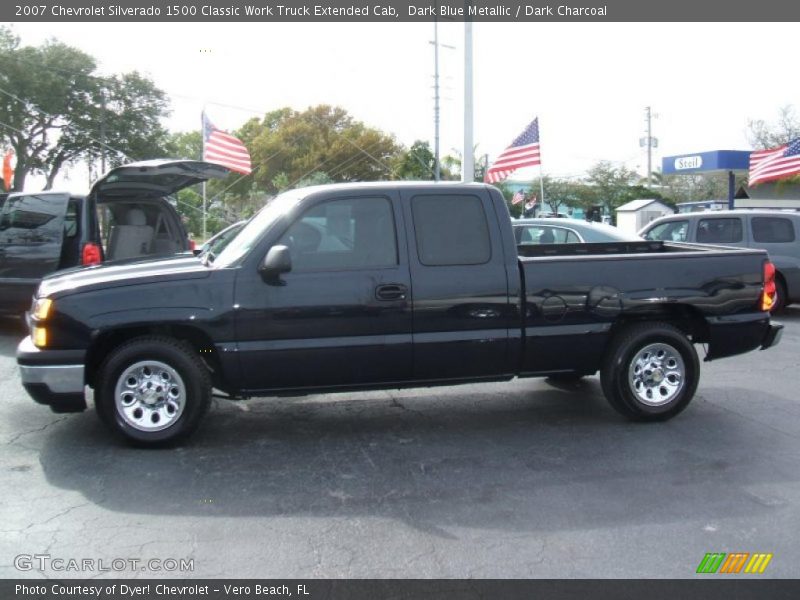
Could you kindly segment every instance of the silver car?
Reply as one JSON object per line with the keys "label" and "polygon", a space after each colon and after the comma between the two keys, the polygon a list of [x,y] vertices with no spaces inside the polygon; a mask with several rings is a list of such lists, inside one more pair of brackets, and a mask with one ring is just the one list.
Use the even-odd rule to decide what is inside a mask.
{"label": "silver car", "polygon": [[563,244],[568,243],[592,243],[630,241],[642,241],[639,236],[623,232],[613,226],[599,223],[594,223],[573,219],[534,218],[516,220],[512,222],[517,245]]}

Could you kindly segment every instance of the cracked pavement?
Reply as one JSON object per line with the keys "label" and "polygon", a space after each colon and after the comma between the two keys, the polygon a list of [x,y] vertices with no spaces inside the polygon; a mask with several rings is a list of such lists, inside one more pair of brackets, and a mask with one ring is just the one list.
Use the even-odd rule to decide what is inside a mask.
{"label": "cracked pavement", "polygon": [[[0,413],[0,577],[202,577],[317,578],[691,577],[706,552],[770,552],[775,555],[764,577],[795,577],[800,551],[800,398],[800,306],[779,319],[788,327],[778,348],[705,364],[696,399],[682,415],[667,423],[646,425],[624,422],[603,400],[597,376],[570,387],[536,380],[439,388],[259,399],[241,403],[216,400],[204,425],[186,446],[170,450],[141,450],[128,447],[106,432],[93,412],[58,416],[29,399],[19,383],[13,351],[23,332],[13,321],[0,321],[0,380],[4,383]],[[17,554],[45,554],[64,559],[194,559],[194,572],[113,571],[109,572],[17,571],[13,563]]]}

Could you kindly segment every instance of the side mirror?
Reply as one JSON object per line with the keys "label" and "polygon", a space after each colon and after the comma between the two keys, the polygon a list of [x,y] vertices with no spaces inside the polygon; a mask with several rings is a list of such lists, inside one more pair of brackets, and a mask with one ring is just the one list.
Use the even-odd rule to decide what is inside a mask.
{"label": "side mirror", "polygon": [[292,267],[291,255],[288,247],[284,245],[276,245],[271,248],[264,258],[258,270],[268,279],[277,280],[281,274],[291,271]]}

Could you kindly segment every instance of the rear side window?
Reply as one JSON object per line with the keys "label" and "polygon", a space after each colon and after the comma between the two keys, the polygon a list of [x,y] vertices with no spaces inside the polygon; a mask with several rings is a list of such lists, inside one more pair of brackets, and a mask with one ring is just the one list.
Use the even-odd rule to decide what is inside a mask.
{"label": "rear side window", "polygon": [[755,242],[770,243],[788,243],[795,241],[795,234],[793,224],[791,220],[787,218],[771,217],[753,217],[751,222],[752,228],[753,238]]}
{"label": "rear side window", "polygon": [[575,233],[568,229],[559,227],[539,226],[527,226],[522,228],[519,243],[523,245],[555,244],[574,243],[579,243],[581,241]]}
{"label": "rear side window", "polygon": [[684,220],[678,220],[676,221],[670,221],[659,224],[650,229],[644,236],[645,240],[660,241],[672,241],[683,242],[687,240],[688,226],[688,221]]}
{"label": "rear side window", "polygon": [[66,211],[68,195],[47,194],[45,195],[28,195],[18,196],[8,199],[2,209],[2,214],[0,218],[0,241],[11,244],[28,244],[59,243],[64,233],[64,216]]}
{"label": "rear side window", "polygon": [[710,219],[701,219],[698,224],[696,239],[698,243],[710,243],[714,244],[737,243],[743,241],[743,230],[741,218],[712,218]]}
{"label": "rear side window", "polygon": [[411,204],[416,240],[417,252],[421,263],[427,266],[445,266],[485,264],[491,259],[491,246],[487,219],[480,198],[470,195],[420,195],[412,198]]}

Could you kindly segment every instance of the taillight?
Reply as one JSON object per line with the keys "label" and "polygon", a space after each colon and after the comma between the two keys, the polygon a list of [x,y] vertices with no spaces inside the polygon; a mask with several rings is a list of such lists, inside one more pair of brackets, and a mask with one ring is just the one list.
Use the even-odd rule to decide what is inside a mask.
{"label": "taillight", "polygon": [[99,264],[102,260],[102,258],[100,246],[91,242],[89,242],[84,244],[82,251],[81,264],[86,265]]}
{"label": "taillight", "polygon": [[776,299],[775,267],[770,261],[765,261],[763,269],[764,285],[761,298],[761,311],[768,311],[772,309],[775,303]]}

